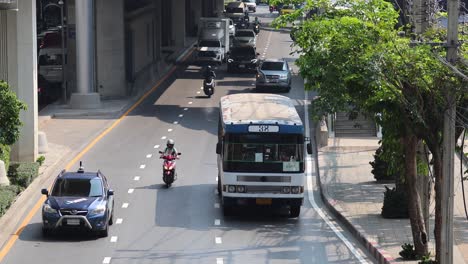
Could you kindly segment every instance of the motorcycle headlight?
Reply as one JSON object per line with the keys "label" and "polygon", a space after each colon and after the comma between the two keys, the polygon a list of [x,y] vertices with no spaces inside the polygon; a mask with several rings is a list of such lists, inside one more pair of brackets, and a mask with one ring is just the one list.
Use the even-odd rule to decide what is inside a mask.
{"label": "motorcycle headlight", "polygon": [[228,63],[232,63],[234,61],[232,59],[228,59]]}
{"label": "motorcycle headlight", "polygon": [[58,212],[59,211],[53,208],[48,204],[46,203],[45,205],[44,203],[43,210],[45,213],[53,214],[57,214]]}
{"label": "motorcycle headlight", "polygon": [[265,78],[264,74],[260,73],[257,73],[256,77],[258,78],[256,79],[264,79]]}
{"label": "motorcycle headlight", "polygon": [[104,214],[106,210],[105,204],[103,203],[101,204],[99,204],[95,209],[91,210],[89,214],[91,215],[95,215]]}
{"label": "motorcycle headlight", "polygon": [[257,59],[253,59],[252,58],[251,63],[256,63],[257,61]]}
{"label": "motorcycle headlight", "polygon": [[280,75],[280,77],[279,78],[283,80],[287,79],[288,76],[286,75]]}

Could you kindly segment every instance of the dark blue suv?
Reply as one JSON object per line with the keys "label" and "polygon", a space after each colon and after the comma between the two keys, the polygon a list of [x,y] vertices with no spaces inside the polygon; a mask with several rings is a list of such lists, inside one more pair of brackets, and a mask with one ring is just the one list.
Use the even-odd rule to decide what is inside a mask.
{"label": "dark blue suv", "polygon": [[76,172],[70,172],[62,171],[58,176],[53,185],[50,194],[46,189],[42,189],[41,193],[48,196],[42,208],[43,230],[43,234],[47,235],[53,231],[61,229],[70,229],[87,230],[95,233],[100,236],[104,237],[108,236],[109,225],[113,225],[114,205],[114,192],[110,189],[106,178],[100,171],[94,172],[85,172],[80,162],[80,169]]}

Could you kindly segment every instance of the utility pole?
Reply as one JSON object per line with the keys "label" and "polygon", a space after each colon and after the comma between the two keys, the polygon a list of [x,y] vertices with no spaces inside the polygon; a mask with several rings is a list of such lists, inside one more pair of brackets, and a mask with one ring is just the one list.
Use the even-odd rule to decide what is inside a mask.
{"label": "utility pole", "polygon": [[[456,105],[454,92],[451,86],[446,91],[446,109],[444,115],[443,146],[443,163],[442,167],[443,173],[441,202],[442,206],[441,211],[441,218],[440,264],[453,264],[453,219],[454,197],[454,162],[455,140],[455,133]],[[458,39],[458,28],[459,4],[459,0],[447,0],[448,23],[447,34],[447,54],[446,59],[448,63],[454,65],[457,59]]]}

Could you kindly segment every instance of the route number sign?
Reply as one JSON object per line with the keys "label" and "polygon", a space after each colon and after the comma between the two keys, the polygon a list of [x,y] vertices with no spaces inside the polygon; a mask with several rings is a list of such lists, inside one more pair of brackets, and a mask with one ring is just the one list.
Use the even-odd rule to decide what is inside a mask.
{"label": "route number sign", "polygon": [[279,131],[279,126],[275,125],[250,125],[248,128],[248,132],[252,132],[269,133],[278,133]]}

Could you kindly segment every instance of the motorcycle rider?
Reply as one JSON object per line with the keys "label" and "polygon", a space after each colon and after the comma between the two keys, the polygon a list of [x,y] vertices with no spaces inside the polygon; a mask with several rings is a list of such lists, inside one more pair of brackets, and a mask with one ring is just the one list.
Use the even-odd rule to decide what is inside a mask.
{"label": "motorcycle rider", "polygon": [[258,17],[255,17],[254,21],[254,25],[259,25],[260,24],[260,20],[259,22]]}
{"label": "motorcycle rider", "polygon": [[178,153],[175,147],[174,148],[175,143],[173,139],[169,139],[167,142],[166,147],[164,151],[161,156],[168,156],[170,155],[177,158]]}

